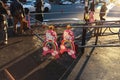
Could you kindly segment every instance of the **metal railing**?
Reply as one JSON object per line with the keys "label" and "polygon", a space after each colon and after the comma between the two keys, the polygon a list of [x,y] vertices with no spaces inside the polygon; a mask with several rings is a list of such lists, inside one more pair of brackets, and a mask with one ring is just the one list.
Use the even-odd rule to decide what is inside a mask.
{"label": "metal railing", "polygon": [[[114,33],[110,32],[112,33],[108,35],[118,35],[118,41],[120,38],[119,34],[120,32],[120,25],[119,23],[120,21],[96,21],[92,23],[88,23],[86,26],[85,22],[76,18],[66,18],[62,19],[63,18],[59,19],[53,19],[45,20],[42,22],[38,21],[41,25],[41,26],[43,25],[47,25],[45,26],[53,25],[57,27],[55,28],[62,28],[69,24],[70,24],[72,28],[77,29],[82,29],[82,30],[81,34],[78,35],[81,35],[78,40],[83,43],[83,42],[86,44],[78,44],[79,49],[80,48],[95,47],[120,47],[120,43],[118,44],[102,44],[104,45],[98,44],[99,38],[101,35],[102,37],[104,32],[104,34],[106,33],[104,30],[102,34],[100,31],[100,29],[107,28],[111,29],[112,31],[112,28],[119,28],[117,29],[119,30]],[[85,37],[87,37],[87,36],[90,32],[92,33],[94,32],[94,30],[96,30],[95,32],[94,35],[95,33],[94,39],[95,37],[94,42],[94,43],[87,45],[86,41],[88,41],[88,39],[87,38],[83,38],[84,32],[84,30],[86,30],[86,34]],[[7,75],[12,79],[10,80],[15,80],[15,79],[10,73],[7,68],[11,66],[13,64],[11,63],[9,64],[8,65],[8,66],[3,67],[2,70],[4,70]],[[29,72],[31,73],[26,74],[23,78],[20,79],[26,78],[36,71],[38,67],[36,68],[34,69],[36,70]],[[42,42],[44,41],[39,34],[40,33],[34,32],[34,35],[38,37]],[[67,72],[66,70],[65,72],[59,80],[61,80]],[[73,66],[73,64],[77,61],[73,61],[73,62],[70,67],[67,69],[71,69],[71,66]],[[91,30],[89,31],[88,32],[88,28],[91,28]],[[95,24],[96,25],[91,25],[91,24]],[[36,22],[37,20],[36,20],[33,18]],[[90,36],[89,39],[90,41]],[[93,34],[91,34],[89,34],[91,35]],[[76,39],[75,40],[76,42]]]}

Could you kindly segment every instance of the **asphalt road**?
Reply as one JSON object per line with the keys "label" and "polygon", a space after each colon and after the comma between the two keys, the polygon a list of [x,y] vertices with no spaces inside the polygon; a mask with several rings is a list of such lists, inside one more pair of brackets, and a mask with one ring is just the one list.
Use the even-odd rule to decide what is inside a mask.
{"label": "asphalt road", "polygon": [[[84,6],[83,4],[77,4],[65,5],[61,5],[51,4],[52,8],[50,12],[46,13],[44,13],[44,19],[52,19],[65,18],[78,18],[82,20],[83,20]],[[32,15],[32,14],[31,13],[31,15]]]}

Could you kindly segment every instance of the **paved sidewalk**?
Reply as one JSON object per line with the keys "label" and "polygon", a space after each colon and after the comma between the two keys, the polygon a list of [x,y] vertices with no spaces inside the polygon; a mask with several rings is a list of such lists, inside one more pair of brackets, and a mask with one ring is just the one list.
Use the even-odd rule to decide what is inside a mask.
{"label": "paved sidewalk", "polygon": [[13,62],[17,60],[19,58],[23,56],[26,56],[37,50],[40,46],[38,45],[40,45],[39,41],[35,36],[27,34],[29,35],[26,34],[24,35],[13,35],[12,32],[12,28],[7,29],[9,30],[8,33],[9,31],[8,35],[9,34],[8,44],[6,45],[0,45],[0,71],[5,68],[3,68],[3,67],[9,64],[11,64],[11,62]]}
{"label": "paved sidewalk", "polygon": [[[120,47],[98,47],[96,48],[87,48],[85,49],[85,53],[78,62],[68,77],[67,80],[120,80]],[[118,35],[114,35],[116,36],[108,36],[100,37],[99,40],[99,44],[113,43],[113,44],[117,42],[118,41],[117,45],[118,43],[120,46],[119,38],[118,40]],[[112,20],[119,20],[119,17],[110,17],[106,16],[106,19],[107,21]],[[96,12],[95,17],[96,18],[99,20],[99,12],[98,14],[99,10],[100,9],[96,9],[97,14]],[[110,8],[108,9],[110,9],[115,5],[111,4],[107,6]],[[88,41],[90,42],[93,40],[91,39]],[[89,43],[86,44],[89,45]],[[109,13],[109,10],[108,11]]]}
{"label": "paved sidewalk", "polygon": [[[85,52],[76,65],[68,77],[67,80],[120,80],[120,46],[116,47],[101,47],[91,48],[87,48],[86,47]],[[108,36],[100,36],[98,42],[99,46],[100,45],[117,44],[120,45],[120,42],[118,38],[118,35],[110,35]],[[93,44],[94,38],[91,38],[87,43],[86,45],[91,45],[92,42]]]}
{"label": "paved sidewalk", "polygon": [[119,80],[120,78],[120,53],[119,54],[120,50],[120,47],[115,47],[111,48],[107,47],[106,48],[100,47],[102,48],[97,48],[94,50],[93,51],[90,56],[91,57],[87,56],[90,51],[91,53],[91,49],[89,48],[88,50],[87,48],[85,53],[79,61],[71,73],[67,79],[68,80]]}

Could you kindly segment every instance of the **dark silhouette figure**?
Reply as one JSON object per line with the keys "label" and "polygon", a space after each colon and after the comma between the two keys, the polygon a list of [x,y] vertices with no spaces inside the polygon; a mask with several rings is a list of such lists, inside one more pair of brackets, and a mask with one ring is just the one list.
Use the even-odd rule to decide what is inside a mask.
{"label": "dark silhouette figure", "polygon": [[89,16],[88,7],[86,7],[85,10],[84,15],[84,19],[86,23],[87,25],[89,21]]}
{"label": "dark silhouette figure", "polygon": [[20,33],[24,32],[23,31],[23,25],[22,20],[25,16],[23,6],[19,0],[13,0],[13,1],[10,6],[10,11],[13,18],[14,26],[14,31],[16,35],[17,31],[17,26],[16,26],[19,21],[20,23]]}
{"label": "dark silhouette figure", "polygon": [[8,37],[7,34],[7,20],[6,15],[8,15],[8,13],[4,6],[4,4],[1,0],[0,2],[0,44],[7,44]]}
{"label": "dark silhouette figure", "polygon": [[106,3],[104,3],[101,8],[100,11],[100,15],[99,13],[100,19],[101,20],[105,20],[104,16],[105,16],[107,10]]}
{"label": "dark silhouette figure", "polygon": [[42,9],[43,5],[43,1],[42,0],[38,0],[40,1],[37,1],[36,6],[36,13],[39,13],[37,14],[36,14],[35,18],[37,18],[35,19],[41,22],[43,21],[43,16],[42,11],[43,13]]}
{"label": "dark silhouette figure", "polygon": [[90,6],[89,10],[93,12],[95,12],[95,5],[93,0],[90,4]]}

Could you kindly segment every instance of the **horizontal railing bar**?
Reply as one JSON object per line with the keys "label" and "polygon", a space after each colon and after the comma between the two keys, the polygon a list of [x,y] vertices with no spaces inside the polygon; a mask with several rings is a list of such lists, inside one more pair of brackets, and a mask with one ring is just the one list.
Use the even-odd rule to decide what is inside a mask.
{"label": "horizontal railing bar", "polygon": [[[59,21],[79,21],[79,24],[81,22],[85,23],[85,21],[83,20],[78,19],[80,18],[60,18],[56,19],[52,18],[53,19],[45,19],[42,21],[46,22]],[[111,20],[107,21],[103,21],[97,20],[91,23],[103,23],[103,24],[107,22],[107,23],[111,22],[109,23],[115,22],[113,23],[119,22],[120,24],[120,20],[115,20],[109,21]],[[88,24],[90,24],[89,21]]]}
{"label": "horizontal railing bar", "polygon": [[[74,24],[74,25],[71,25],[72,28],[120,28],[120,24],[119,25],[95,25],[95,26],[90,26],[90,25],[81,25],[81,24],[79,25],[78,23],[77,25]],[[62,25],[65,25],[65,24],[48,24],[48,25],[54,25],[54,26],[57,25],[56,27],[64,27]],[[66,24],[67,25],[67,24]],[[60,26],[59,26],[60,25]]]}
{"label": "horizontal railing bar", "polygon": [[[30,13],[30,15],[34,15],[41,14],[69,14],[67,13],[72,14],[80,14],[80,12],[71,12],[73,11],[69,12],[67,12],[62,10],[60,11],[54,12],[44,13],[44,12],[42,13],[38,13],[34,12],[35,13]],[[116,11],[114,12],[109,12],[112,13],[120,13],[120,11]],[[101,13],[99,12],[94,12],[97,13]],[[103,13],[105,12],[100,12]]]}
{"label": "horizontal railing bar", "polygon": [[83,46],[79,45],[78,47],[87,47],[85,48],[94,47],[120,47],[120,44],[115,44],[117,45],[113,44],[109,44],[107,45],[87,45]]}

